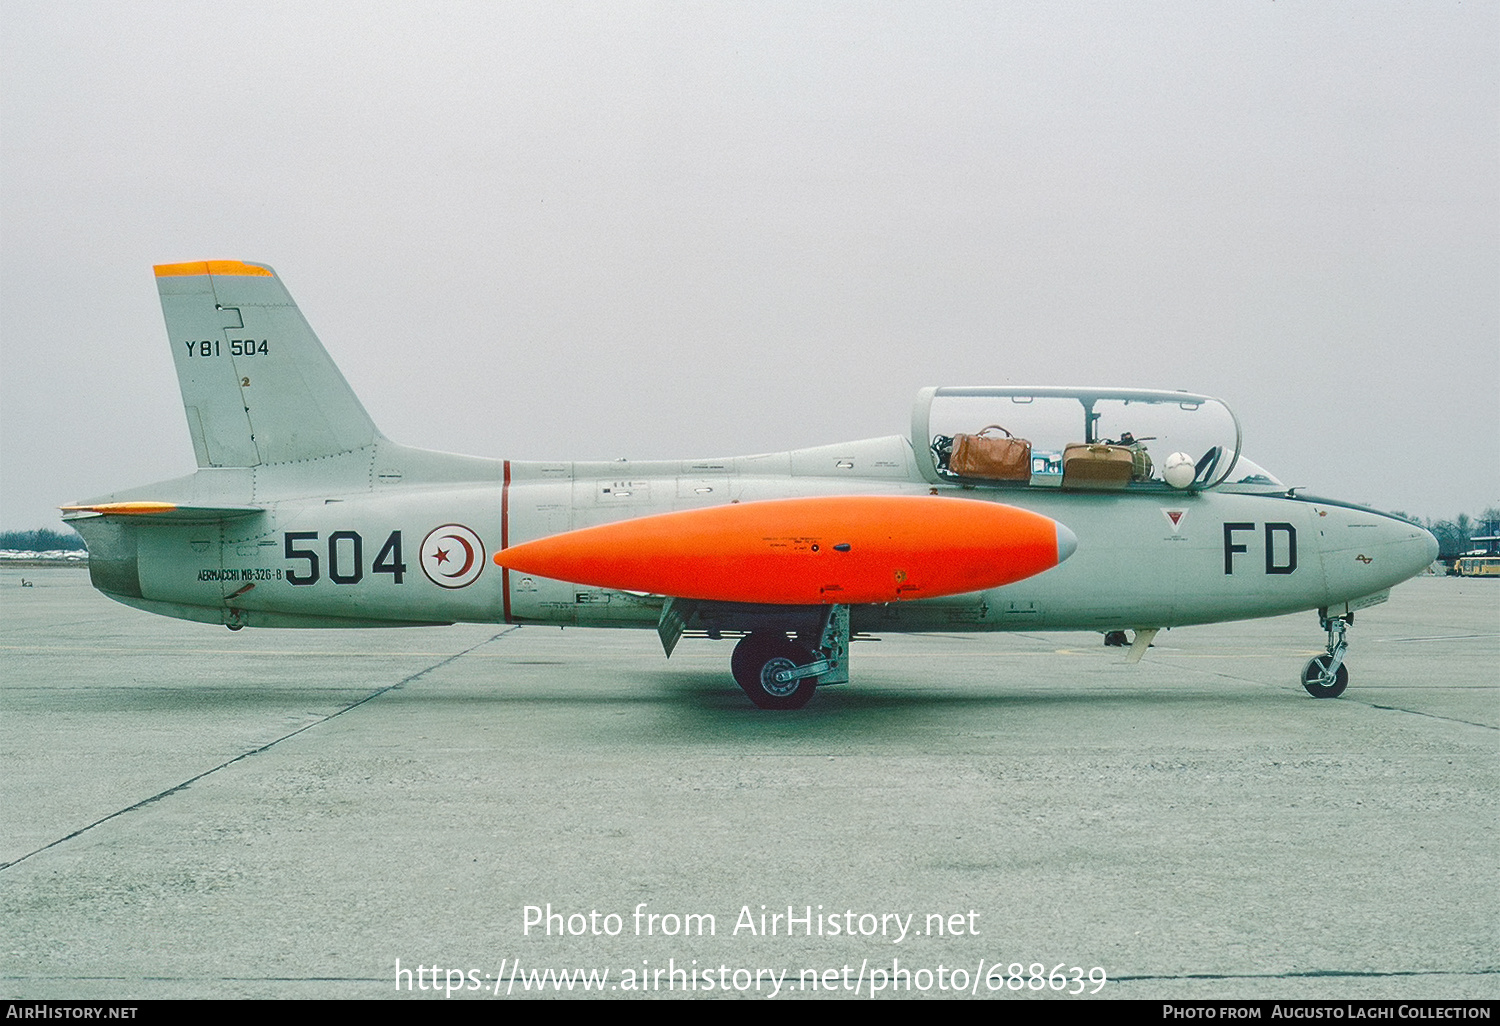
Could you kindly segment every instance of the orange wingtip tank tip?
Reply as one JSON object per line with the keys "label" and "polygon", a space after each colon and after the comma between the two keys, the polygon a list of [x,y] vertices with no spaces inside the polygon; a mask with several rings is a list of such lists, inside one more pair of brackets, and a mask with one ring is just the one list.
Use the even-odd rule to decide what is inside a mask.
{"label": "orange wingtip tank tip", "polygon": [[192,276],[207,275],[273,277],[272,272],[267,268],[232,260],[213,260],[171,264],[155,265],[154,269],[156,277]]}
{"label": "orange wingtip tank tip", "polygon": [[108,503],[90,506],[66,506],[60,507],[63,512],[84,512],[108,515],[146,515],[170,512],[178,508],[174,503],[145,501]]}

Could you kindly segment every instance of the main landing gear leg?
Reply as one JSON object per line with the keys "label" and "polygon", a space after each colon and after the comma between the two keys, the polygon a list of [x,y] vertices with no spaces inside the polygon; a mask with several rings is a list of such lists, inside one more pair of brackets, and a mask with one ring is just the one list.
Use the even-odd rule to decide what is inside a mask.
{"label": "main landing gear leg", "polygon": [[848,679],[847,658],[849,634],[848,606],[832,606],[823,611],[813,632],[798,632],[797,640],[789,639],[782,630],[756,631],[742,639],[735,648],[731,661],[732,674],[754,704],[763,709],[797,709],[807,704],[819,683],[846,683]]}
{"label": "main landing gear leg", "polygon": [[1320,616],[1320,624],[1327,632],[1327,654],[1311,659],[1302,671],[1302,684],[1309,694],[1316,698],[1336,698],[1344,692],[1348,683],[1348,670],[1344,663],[1344,658],[1347,648],[1346,632],[1352,621],[1352,613],[1344,616]]}

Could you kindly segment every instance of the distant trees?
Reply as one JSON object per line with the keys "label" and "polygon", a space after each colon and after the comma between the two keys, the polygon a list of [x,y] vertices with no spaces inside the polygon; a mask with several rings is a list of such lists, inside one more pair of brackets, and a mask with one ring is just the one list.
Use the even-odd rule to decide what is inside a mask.
{"label": "distant trees", "polygon": [[1490,507],[1481,512],[1478,518],[1471,518],[1466,514],[1461,513],[1451,520],[1425,521],[1424,525],[1439,541],[1439,559],[1449,562],[1475,547],[1473,539],[1479,537],[1493,537],[1500,533],[1500,508]]}
{"label": "distant trees", "polygon": [[14,531],[0,532],[0,549],[23,551],[81,551],[85,549],[84,540],[75,532],[70,529],[65,533],[43,528],[30,531]]}

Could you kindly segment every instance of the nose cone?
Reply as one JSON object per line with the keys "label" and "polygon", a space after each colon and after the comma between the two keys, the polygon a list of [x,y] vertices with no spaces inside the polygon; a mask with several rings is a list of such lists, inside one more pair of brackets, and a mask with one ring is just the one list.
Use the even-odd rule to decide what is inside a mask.
{"label": "nose cone", "polygon": [[1060,564],[1069,558],[1076,550],[1078,542],[1076,535],[1066,526],[1060,523],[1056,523],[1057,557],[1057,563]]}
{"label": "nose cone", "polygon": [[1425,571],[1437,556],[1438,543],[1431,533],[1408,521],[1367,509],[1327,507],[1323,533],[1329,545],[1324,557],[1325,569],[1331,590],[1339,597],[1357,597],[1391,587]]}
{"label": "nose cone", "polygon": [[1430,566],[1437,558],[1439,550],[1439,544],[1435,536],[1428,531],[1422,530],[1422,546],[1423,554],[1422,558],[1424,566]]}
{"label": "nose cone", "polygon": [[1413,524],[1392,519],[1382,526],[1381,540],[1386,550],[1387,571],[1392,577],[1391,583],[1398,583],[1425,571],[1437,556],[1438,543],[1431,533]]}

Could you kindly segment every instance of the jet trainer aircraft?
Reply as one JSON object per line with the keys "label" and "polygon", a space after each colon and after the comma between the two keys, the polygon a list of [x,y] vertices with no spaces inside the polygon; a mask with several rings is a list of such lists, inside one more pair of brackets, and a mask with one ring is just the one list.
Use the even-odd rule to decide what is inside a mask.
{"label": "jet trainer aircraft", "polygon": [[1314,697],[1337,697],[1347,687],[1346,630],[1357,610],[1385,600],[1391,587],[1428,567],[1438,550],[1432,535],[1396,515],[1297,493],[1241,455],[1240,424],[1221,400],[1180,392],[1100,388],[1010,387],[924,388],[917,397],[909,434],[765,455],[676,461],[526,462],[443,454],[402,446],[382,436],[270,267],[234,260],[157,265],[155,272],[198,468],[189,476],[62,507],[87,543],[92,584],[114,600],[151,612],[230,627],[385,627],[479,622],[655,628],[669,657],[682,636],[737,637],[730,669],[760,708],[800,708],[818,685],[848,683],[850,634],[909,631],[1070,630],[1135,633],[1127,659],[1138,660],[1159,629],[1316,609],[1328,646],[1301,674]]}

